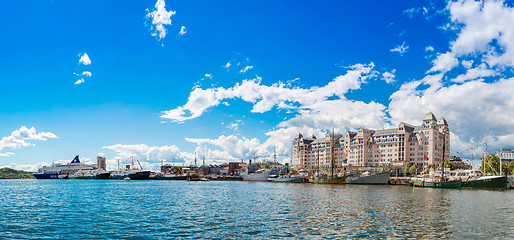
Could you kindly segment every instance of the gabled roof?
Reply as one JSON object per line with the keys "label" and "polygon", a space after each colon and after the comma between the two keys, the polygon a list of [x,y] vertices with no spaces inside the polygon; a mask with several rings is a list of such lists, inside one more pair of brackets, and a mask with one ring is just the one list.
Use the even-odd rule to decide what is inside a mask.
{"label": "gabled roof", "polygon": [[437,121],[436,117],[435,116],[432,112],[430,112],[426,114],[423,120],[426,121],[426,120],[430,120]]}
{"label": "gabled roof", "polygon": [[447,121],[442,117],[437,121],[437,124],[444,125],[448,125]]}

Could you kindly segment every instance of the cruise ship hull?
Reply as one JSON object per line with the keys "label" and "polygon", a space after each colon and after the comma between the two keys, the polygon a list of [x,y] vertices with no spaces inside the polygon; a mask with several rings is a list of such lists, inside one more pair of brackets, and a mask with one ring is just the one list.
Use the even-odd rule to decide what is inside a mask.
{"label": "cruise ship hull", "polygon": [[382,172],[380,173],[374,174],[366,176],[360,175],[362,176],[351,176],[347,177],[347,184],[351,184],[372,185],[387,185],[389,180],[389,177],[390,173],[388,172]]}
{"label": "cruise ship hull", "polygon": [[59,179],[59,174],[50,174],[38,173],[34,173],[33,176],[37,179]]}

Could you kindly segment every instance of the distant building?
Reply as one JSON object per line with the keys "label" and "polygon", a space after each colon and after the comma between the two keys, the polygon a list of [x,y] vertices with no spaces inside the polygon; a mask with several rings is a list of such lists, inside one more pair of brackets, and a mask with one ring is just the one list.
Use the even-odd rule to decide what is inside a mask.
{"label": "distant building", "polygon": [[503,148],[505,149],[500,149],[496,154],[501,160],[502,162],[506,162],[508,164],[512,161],[514,160],[514,151],[511,149]]}
{"label": "distant building", "polygon": [[97,167],[100,169],[106,170],[106,161],[105,157],[99,156],[97,156]]}
{"label": "distant building", "polygon": [[228,173],[230,175],[235,175],[239,174],[240,170],[244,171],[248,166],[246,163],[238,162],[229,162],[229,166]]}
{"label": "distant building", "polygon": [[448,160],[450,149],[450,133],[447,121],[443,118],[437,120],[434,114],[430,112],[425,115],[421,126],[416,126],[401,122],[397,128],[381,130],[374,130],[359,128],[357,132],[348,131],[343,135],[328,133],[322,138],[317,138],[313,136],[306,138],[299,133],[294,139],[292,149],[291,167],[295,169],[306,169],[319,170],[332,168],[331,156],[334,155],[334,168],[336,173],[341,173],[343,165],[345,168],[358,167],[377,167],[381,166],[395,168],[401,168],[405,163],[414,164],[421,168],[433,164],[439,164],[442,160],[444,155]]}

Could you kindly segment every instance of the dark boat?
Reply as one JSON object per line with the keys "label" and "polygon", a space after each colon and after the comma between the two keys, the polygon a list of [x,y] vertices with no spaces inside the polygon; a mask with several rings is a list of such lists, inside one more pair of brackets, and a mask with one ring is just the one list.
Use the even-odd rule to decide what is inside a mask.
{"label": "dark boat", "polygon": [[138,170],[134,170],[136,171],[130,171],[129,175],[128,173],[128,178],[130,178],[130,180],[149,180],[150,175],[150,171]]}

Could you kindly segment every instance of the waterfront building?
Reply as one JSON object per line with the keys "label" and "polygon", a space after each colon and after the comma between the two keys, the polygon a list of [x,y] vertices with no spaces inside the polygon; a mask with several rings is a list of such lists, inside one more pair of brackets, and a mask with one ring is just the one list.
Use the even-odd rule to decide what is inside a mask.
{"label": "waterfront building", "polygon": [[[425,115],[421,125],[416,126],[402,122],[396,128],[380,130],[375,130],[360,128],[356,131],[348,131],[343,135],[332,133],[326,133],[322,139],[315,136],[305,137],[300,133],[293,139],[291,166],[295,169],[306,169],[314,171],[328,171],[334,163],[335,173],[341,173],[343,168],[362,167],[379,167],[400,168],[407,163],[422,168],[432,165],[438,164],[443,160],[443,153],[448,160],[450,149],[450,133],[447,121],[443,118],[437,119],[431,111]],[[334,161],[331,161],[331,156],[334,156]]]}
{"label": "waterfront building", "polygon": [[506,162],[508,164],[512,161],[514,160],[514,151],[512,149],[502,148],[504,149],[500,149],[496,154],[501,160],[502,162]]}
{"label": "waterfront building", "polygon": [[105,157],[99,156],[97,156],[97,168],[100,169],[104,169],[102,170],[106,171],[106,161]]}

